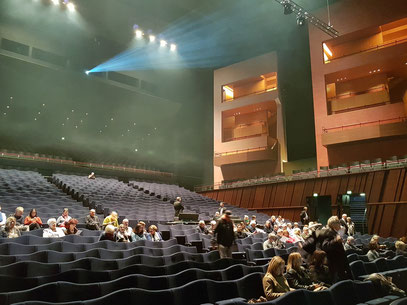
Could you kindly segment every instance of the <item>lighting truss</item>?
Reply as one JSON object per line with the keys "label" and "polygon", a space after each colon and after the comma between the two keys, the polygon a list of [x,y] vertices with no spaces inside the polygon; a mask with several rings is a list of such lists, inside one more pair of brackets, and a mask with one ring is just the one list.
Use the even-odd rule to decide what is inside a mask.
{"label": "lighting truss", "polygon": [[339,36],[339,32],[333,28],[333,26],[324,22],[315,16],[310,13],[302,7],[291,0],[274,0],[277,2],[283,6],[283,7],[287,5],[291,5],[292,10],[297,16],[297,18],[301,17],[311,24],[324,32],[334,38],[338,37]]}

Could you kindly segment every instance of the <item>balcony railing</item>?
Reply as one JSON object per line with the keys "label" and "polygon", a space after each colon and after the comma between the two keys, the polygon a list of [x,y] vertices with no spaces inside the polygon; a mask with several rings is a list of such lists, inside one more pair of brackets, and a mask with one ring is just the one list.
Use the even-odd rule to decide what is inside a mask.
{"label": "balcony railing", "polygon": [[[359,51],[351,53],[336,57],[334,56],[329,60],[328,61],[324,61],[325,64],[327,64],[335,60],[350,56],[363,53],[374,51],[385,48],[397,45],[402,44],[407,42],[407,38],[399,40],[397,40],[387,43],[380,44],[373,47],[363,49]],[[333,53],[335,52],[334,47],[332,47],[332,51]]]}
{"label": "balcony railing", "polygon": [[348,124],[334,127],[326,128],[323,127],[322,130],[324,133],[341,131],[349,129],[358,128],[366,126],[379,125],[394,123],[405,122],[407,121],[407,117],[396,117],[398,118],[394,118],[379,120],[372,121],[362,122],[352,124]]}

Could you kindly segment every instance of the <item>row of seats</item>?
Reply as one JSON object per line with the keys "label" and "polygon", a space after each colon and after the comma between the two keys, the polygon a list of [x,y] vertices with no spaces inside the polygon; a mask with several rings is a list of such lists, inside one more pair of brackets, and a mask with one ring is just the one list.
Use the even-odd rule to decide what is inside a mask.
{"label": "row of seats", "polygon": [[379,258],[371,262],[364,262],[360,260],[354,261],[349,264],[353,278],[356,279],[360,279],[364,276],[374,273],[381,272],[403,268],[407,268],[407,257],[406,257],[400,255],[390,259]]}

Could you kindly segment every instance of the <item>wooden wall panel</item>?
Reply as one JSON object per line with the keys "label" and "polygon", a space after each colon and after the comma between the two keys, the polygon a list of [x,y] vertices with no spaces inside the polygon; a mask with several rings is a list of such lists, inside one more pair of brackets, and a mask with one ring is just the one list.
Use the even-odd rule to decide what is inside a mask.
{"label": "wooden wall panel", "polygon": [[385,175],[385,172],[383,171],[379,171],[381,172],[375,172],[374,179],[373,177],[372,188],[370,194],[369,202],[380,202],[381,200],[381,196],[383,183]]}
{"label": "wooden wall panel", "polygon": [[325,177],[254,186],[250,186],[231,189],[225,189],[203,192],[202,195],[230,204],[264,212],[270,215],[279,215],[296,222],[299,218],[299,214],[302,208],[306,203],[306,197],[310,197],[315,193],[332,196],[332,211],[336,214],[336,199],[339,194],[345,194],[347,190],[357,193],[366,193],[366,200],[369,204],[367,213],[369,234],[377,233],[382,236],[392,236],[399,237],[407,233],[407,169],[403,168],[339,176]]}
{"label": "wooden wall panel", "polygon": [[385,178],[383,191],[382,200],[384,202],[391,202],[395,200],[395,197],[400,176],[401,170],[399,169],[393,169],[388,172]]}
{"label": "wooden wall panel", "polygon": [[262,185],[257,187],[256,186],[255,192],[253,208],[254,207],[260,208],[263,207],[263,204],[265,196],[266,188],[268,188],[264,185]]}

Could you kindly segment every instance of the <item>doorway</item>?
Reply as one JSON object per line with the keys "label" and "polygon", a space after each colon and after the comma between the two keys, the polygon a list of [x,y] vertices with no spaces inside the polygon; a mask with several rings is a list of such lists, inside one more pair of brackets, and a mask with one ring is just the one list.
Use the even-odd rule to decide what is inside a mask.
{"label": "doorway", "polygon": [[324,225],[326,225],[328,219],[332,216],[331,197],[332,196],[315,196],[311,197],[307,197],[307,201],[309,205],[309,209],[310,219],[312,221],[316,221]]}

